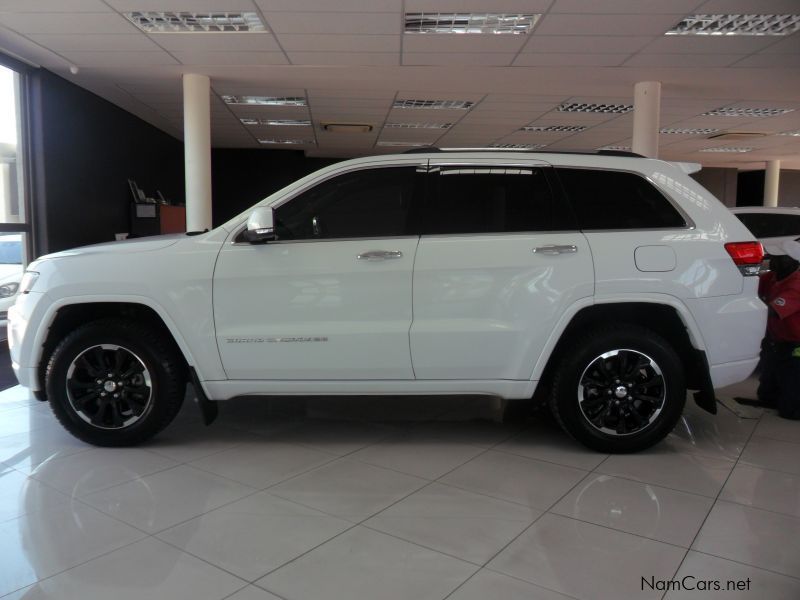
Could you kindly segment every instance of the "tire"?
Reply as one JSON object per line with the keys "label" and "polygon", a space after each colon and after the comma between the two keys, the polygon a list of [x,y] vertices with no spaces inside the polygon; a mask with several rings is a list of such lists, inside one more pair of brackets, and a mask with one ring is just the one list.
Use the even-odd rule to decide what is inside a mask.
{"label": "tire", "polygon": [[49,402],[56,417],[67,430],[82,441],[99,446],[132,446],[151,438],[167,426],[177,414],[183,401],[186,385],[186,368],[173,340],[151,325],[122,318],[107,318],[86,324],[73,331],[56,346],[46,368],[45,385]]}
{"label": "tire", "polygon": [[681,415],[685,403],[686,389],[682,364],[675,351],[667,341],[653,331],[637,325],[618,323],[593,330],[568,346],[562,354],[554,375],[550,405],[551,411],[563,429],[579,442],[592,449],[606,453],[625,453],[643,450],[662,440],[674,427]]}

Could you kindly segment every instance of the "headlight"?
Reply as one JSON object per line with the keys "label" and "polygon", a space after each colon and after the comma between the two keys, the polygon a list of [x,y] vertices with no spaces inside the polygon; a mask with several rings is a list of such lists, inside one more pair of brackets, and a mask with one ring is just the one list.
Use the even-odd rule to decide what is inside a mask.
{"label": "headlight", "polygon": [[39,276],[39,273],[34,271],[26,271],[24,274],[18,287],[19,289],[19,293],[24,294],[30,292],[33,287]]}
{"label": "headlight", "polygon": [[0,285],[0,298],[7,298],[13,296],[17,291],[19,287],[19,283],[14,282],[2,285]]}

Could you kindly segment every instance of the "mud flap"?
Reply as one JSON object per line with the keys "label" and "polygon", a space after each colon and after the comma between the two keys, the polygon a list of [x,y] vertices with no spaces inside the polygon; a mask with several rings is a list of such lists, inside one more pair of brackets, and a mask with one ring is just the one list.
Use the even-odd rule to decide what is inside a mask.
{"label": "mud flap", "polygon": [[199,407],[201,412],[204,424],[207,426],[214,422],[218,415],[218,409],[217,402],[211,400],[206,396],[194,367],[189,367],[190,380],[195,392],[195,401]]}
{"label": "mud flap", "polygon": [[695,350],[695,360],[697,361],[698,369],[697,375],[699,388],[693,395],[696,404],[701,408],[712,414],[717,414],[717,404],[712,381],[710,375],[710,369],[705,351]]}

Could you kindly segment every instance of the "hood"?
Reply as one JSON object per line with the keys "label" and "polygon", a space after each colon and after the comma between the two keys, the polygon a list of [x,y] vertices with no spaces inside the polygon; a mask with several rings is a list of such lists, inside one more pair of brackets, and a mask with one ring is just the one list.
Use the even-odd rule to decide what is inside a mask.
{"label": "hood", "polygon": [[184,233],[172,234],[129,239],[85,246],[45,255],[36,260],[51,259],[57,259],[103,253],[129,253],[153,251],[162,249],[173,245],[185,237]]}

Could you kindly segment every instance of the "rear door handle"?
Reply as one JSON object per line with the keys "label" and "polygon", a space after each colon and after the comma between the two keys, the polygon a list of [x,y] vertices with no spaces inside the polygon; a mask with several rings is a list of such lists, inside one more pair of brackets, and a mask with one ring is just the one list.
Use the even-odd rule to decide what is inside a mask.
{"label": "rear door handle", "polygon": [[356,258],[359,260],[374,261],[402,258],[403,254],[400,250],[395,250],[390,251],[384,250],[372,250],[364,252],[358,254]]}
{"label": "rear door handle", "polygon": [[532,249],[532,252],[537,254],[552,255],[564,254],[577,253],[578,249],[576,245],[545,245],[547,246],[536,247]]}

